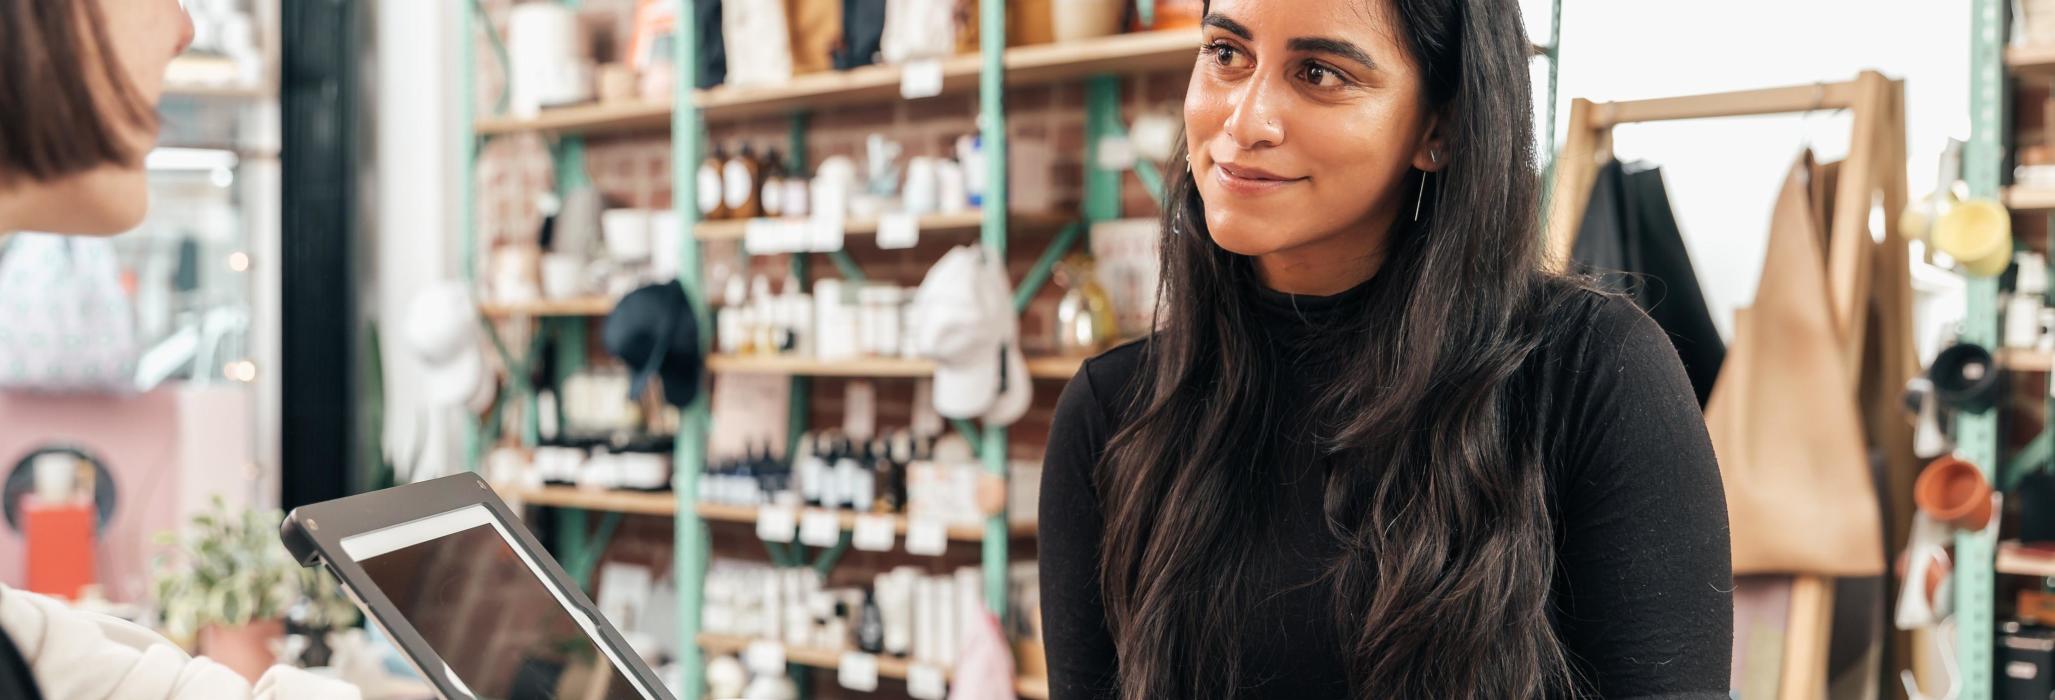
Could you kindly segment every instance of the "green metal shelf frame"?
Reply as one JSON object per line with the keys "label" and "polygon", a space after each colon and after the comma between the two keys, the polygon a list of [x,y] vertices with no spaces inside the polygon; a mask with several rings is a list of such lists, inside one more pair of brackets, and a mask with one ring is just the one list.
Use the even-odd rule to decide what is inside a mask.
{"label": "green metal shelf frame", "polygon": [[[1972,0],[1970,82],[1972,135],[1964,154],[1964,177],[1972,198],[1999,198],[2004,159],[2008,83],[2004,61],[2006,0]],[[1955,536],[1955,600],[1956,649],[1961,685],[1960,700],[1989,700],[1994,692],[1995,546],[1989,538],[1964,532]],[[1997,468],[1999,456],[1998,410],[1962,415],[1956,420],[1958,454],[1981,469],[1990,483],[2001,483]],[[1966,313],[1961,326],[1961,340],[1996,348],[2000,289],[1998,279],[1973,277],[1968,280]]]}
{"label": "green metal shelf frame", "polygon": [[[707,525],[692,506],[705,465],[710,419],[705,392],[683,411],[673,459],[673,488],[679,503],[674,521],[678,648],[685,700],[701,700],[705,687],[705,657],[697,643],[705,577],[711,552]],[[675,68],[678,83],[671,126],[673,205],[682,231],[679,281],[698,318],[703,353],[711,338],[711,318],[706,303],[703,249],[692,233],[698,222],[696,169],[704,155],[706,124],[692,97],[698,78],[699,31],[691,0],[673,0],[678,17]],[[1120,79],[1104,74],[1086,80],[1086,192],[1082,221],[1061,230],[1016,290],[1015,309],[1022,312],[1064,254],[1085,239],[1091,223],[1121,218],[1123,172],[1098,168],[1098,151],[1103,140],[1126,137],[1120,107]],[[980,0],[980,133],[986,157],[988,188],[979,238],[987,253],[1005,258],[1008,241],[1008,184],[1004,65],[1006,26],[1003,0]],[[473,2],[458,24],[466,69],[461,71],[458,114],[459,174],[465,207],[460,214],[462,262],[467,280],[476,281],[477,186],[475,164],[484,142],[475,129],[475,40],[484,12]],[[564,508],[557,525],[560,556],[585,585],[621,518],[608,513],[596,532],[588,533],[586,511]],[[556,336],[558,379],[586,363],[583,319],[538,319],[528,354],[514,358],[494,334],[501,356],[516,377],[526,377],[526,360],[537,356],[546,336]],[[1006,614],[1009,550],[1008,515],[1003,511],[987,519],[981,552],[987,607],[998,615]],[[1008,470],[1007,429],[955,421],[955,426],[978,449],[986,472],[1004,480]],[[588,184],[583,138],[564,134],[551,145],[560,196]],[[793,172],[805,171],[808,116],[804,111],[792,114],[788,154]],[[1553,139],[1561,1],[1555,0],[1549,59],[1549,143]],[[794,377],[788,416],[795,442],[808,419],[808,380]],[[532,446],[539,436],[536,395],[522,380],[513,395],[528,404],[522,438]],[[1138,160],[1132,171],[1150,196],[1161,202],[1164,176],[1153,164]],[[803,547],[766,545],[771,560],[786,565],[808,565]],[[468,439],[474,466],[500,413],[495,407],[492,426],[473,426]],[[849,546],[846,532],[841,544],[822,550],[810,565],[825,572]],[[863,271],[845,254],[829,256],[844,277],[861,281]],[[807,279],[808,255],[791,257],[793,279]],[[1135,0],[1144,21],[1153,14],[1153,0]],[[575,7],[579,0],[558,0]]]}

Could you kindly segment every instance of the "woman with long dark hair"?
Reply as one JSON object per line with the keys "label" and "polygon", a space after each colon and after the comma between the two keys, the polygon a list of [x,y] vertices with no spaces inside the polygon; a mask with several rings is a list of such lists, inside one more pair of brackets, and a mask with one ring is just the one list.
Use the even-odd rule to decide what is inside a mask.
{"label": "woman with long dark hair", "polygon": [[1049,443],[1040,514],[1044,629],[1054,698],[1332,698],[1727,697],[1731,633],[1731,573],[1722,487],[1694,393],[1666,336],[1630,301],[1547,271],[1542,260],[1527,37],[1514,0],[1215,0],[1205,9],[1204,36],[1185,103],[1186,153],[1166,196],[1157,334],[1092,359],[1063,393]]}

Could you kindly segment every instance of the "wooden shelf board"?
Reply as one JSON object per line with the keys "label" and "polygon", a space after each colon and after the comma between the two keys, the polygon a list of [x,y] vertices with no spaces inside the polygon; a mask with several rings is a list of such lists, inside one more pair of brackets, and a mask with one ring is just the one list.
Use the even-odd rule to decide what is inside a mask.
{"label": "wooden shelf board", "polygon": [[[743,524],[754,524],[757,520],[757,507],[701,503],[694,508],[702,519],[713,522],[723,522]],[[979,542],[983,541],[984,529],[982,525],[949,525],[946,530],[949,540],[961,542]],[[1012,523],[1009,528],[1010,536],[1018,538],[1031,537],[1036,534],[1036,524],[1030,523]],[[856,514],[848,511],[836,511],[842,531],[853,531]],[[909,529],[909,521],[905,516],[893,516],[895,533],[903,537]]]}
{"label": "wooden shelf board", "polygon": [[530,118],[498,116],[479,119],[473,127],[479,135],[498,135],[529,132],[544,133],[588,133],[668,130],[671,123],[673,110],[669,103],[635,101],[631,102],[591,104],[542,110],[537,116]]}
{"label": "wooden shelf board", "polygon": [[[882,378],[925,378],[934,375],[935,364],[929,360],[905,358],[864,358],[841,361],[822,361],[802,357],[713,355],[708,358],[707,367],[712,373],[785,375],[817,377]],[[1085,359],[1065,357],[1029,357],[1027,362],[1031,377],[1039,379],[1068,380],[1078,371]]]}
{"label": "wooden shelf board", "polygon": [[821,377],[915,378],[932,376],[935,364],[927,360],[896,358],[866,358],[838,361],[821,361],[806,357],[713,355],[707,358],[709,372],[739,374],[764,374]]}
{"label": "wooden shelf board", "polygon": [[676,516],[678,499],[674,493],[594,490],[563,486],[546,486],[538,489],[510,489],[501,491],[510,500],[529,505],[561,507],[607,512],[669,516]]}
{"label": "wooden shelf board", "polygon": [[[973,210],[961,213],[928,215],[918,218],[921,233],[942,233],[976,231],[982,226],[983,213]],[[702,222],[694,226],[693,237],[700,241],[740,241],[746,237],[748,220],[719,220]],[[1016,213],[1009,216],[1009,227],[1023,229],[1044,229],[1055,228],[1071,221],[1073,217],[1047,213]],[[875,220],[851,220],[845,224],[845,235],[856,236],[875,235],[880,223]]]}
{"label": "wooden shelf board", "polygon": [[1998,355],[2000,364],[2012,371],[2045,373],[2055,369],[2055,354],[2038,350],[2001,348]]}
{"label": "wooden shelf board", "polygon": [[2038,188],[2018,186],[2006,187],[2003,194],[2005,207],[2013,211],[2034,211],[2055,209],[2055,188]]}
{"label": "wooden shelf board", "polygon": [[603,297],[525,302],[510,304],[482,304],[479,309],[486,317],[496,319],[554,317],[595,317],[610,314],[615,305],[615,300]]}
{"label": "wooden shelf board", "polygon": [[[1081,41],[1008,49],[1004,59],[1008,85],[1048,83],[1106,73],[1133,73],[1193,66],[1200,37],[1196,30],[1181,29],[1127,34]],[[798,76],[783,84],[767,86],[722,86],[695,92],[693,98],[707,119],[733,119],[857,102],[899,101],[902,70],[899,66],[875,65],[844,71],[831,71]],[[943,94],[956,94],[975,88],[980,80],[981,58],[974,53],[942,60]]]}
{"label": "wooden shelf board", "polygon": [[2011,46],[2005,49],[2004,63],[2016,73],[2025,74],[2044,74],[2055,73],[2055,45]]}
{"label": "wooden shelf board", "polygon": [[[788,663],[823,669],[839,669],[841,651],[784,645],[784,652]],[[697,636],[697,644],[708,653],[741,655],[754,639],[745,636],[702,633]],[[907,660],[885,655],[877,655],[877,675],[882,678],[906,679],[912,664]],[[1021,678],[1016,681],[1015,693],[1021,697],[1040,700],[1050,697],[1047,678]],[[941,671],[946,679],[951,669],[942,666]]]}
{"label": "wooden shelf board", "polygon": [[1087,358],[1083,357],[1030,357],[1027,362],[1031,376],[1038,379],[1068,380],[1080,371]]}
{"label": "wooden shelf board", "polygon": [[2019,575],[2047,577],[2055,577],[2055,549],[2028,548],[2018,541],[2007,541],[2001,543],[1997,554],[1995,568],[2000,573]]}

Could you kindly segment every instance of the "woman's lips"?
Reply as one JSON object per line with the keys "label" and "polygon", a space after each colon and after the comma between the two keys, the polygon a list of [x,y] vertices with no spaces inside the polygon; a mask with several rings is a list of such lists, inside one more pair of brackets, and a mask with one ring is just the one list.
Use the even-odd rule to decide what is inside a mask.
{"label": "woman's lips", "polygon": [[1288,186],[1305,181],[1306,178],[1286,178],[1271,172],[1249,166],[1222,162],[1216,163],[1213,169],[1216,182],[1224,189],[1231,193],[1244,195],[1259,195],[1275,192]]}

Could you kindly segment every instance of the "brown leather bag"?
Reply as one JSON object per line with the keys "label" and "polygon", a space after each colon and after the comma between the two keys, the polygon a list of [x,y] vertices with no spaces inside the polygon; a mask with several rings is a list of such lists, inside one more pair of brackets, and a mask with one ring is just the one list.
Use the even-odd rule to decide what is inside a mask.
{"label": "brown leather bag", "polygon": [[786,0],[793,70],[796,76],[833,69],[832,57],[842,38],[843,13],[841,0]]}
{"label": "brown leather bag", "polygon": [[1753,306],[1737,312],[1734,341],[1706,406],[1706,420],[1726,487],[1735,574],[1774,573],[1872,577],[1884,571],[1879,507],[1872,480],[1854,372],[1846,363],[1833,312],[1818,207],[1810,193],[1812,170],[1809,154],[1791,168],[1774,210],[1762,277]]}

